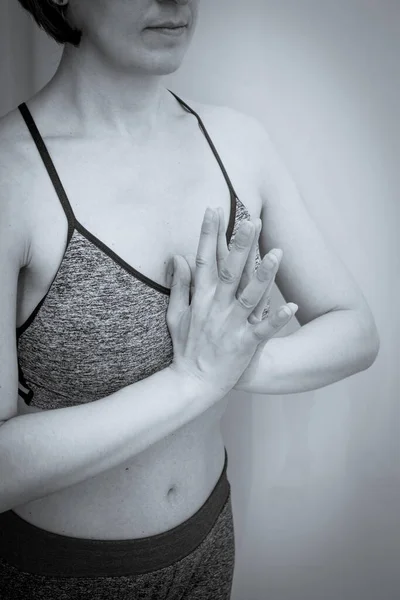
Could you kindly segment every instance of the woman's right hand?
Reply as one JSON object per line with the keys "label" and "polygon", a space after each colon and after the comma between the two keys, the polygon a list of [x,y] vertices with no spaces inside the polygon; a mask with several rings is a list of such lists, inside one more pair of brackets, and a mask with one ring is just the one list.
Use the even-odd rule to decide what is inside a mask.
{"label": "woman's right hand", "polygon": [[[265,256],[248,284],[236,298],[236,294],[253,240],[256,226],[250,221],[242,222],[233,241],[231,248],[218,273],[217,258],[218,214],[208,208],[203,220],[196,259],[196,269],[192,300],[189,305],[189,293],[191,289],[191,269],[185,258],[178,255],[174,257],[175,265],[166,320],[172,338],[174,355],[170,368],[183,376],[199,381],[208,389],[222,398],[232,389],[248,366],[260,343],[272,338],[279,330],[289,322],[295,312],[290,305],[283,305],[271,316],[255,324],[249,323],[248,318],[257,305],[276,274],[277,265],[268,263],[271,252]],[[277,313],[285,306],[289,308],[289,314],[281,318]]]}

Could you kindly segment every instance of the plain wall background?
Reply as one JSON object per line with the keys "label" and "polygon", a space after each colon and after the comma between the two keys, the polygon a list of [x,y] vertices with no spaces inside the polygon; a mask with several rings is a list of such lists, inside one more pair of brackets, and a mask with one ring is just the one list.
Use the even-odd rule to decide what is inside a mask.
{"label": "plain wall background", "polygon": [[[399,559],[400,555],[400,434],[398,341],[400,337],[398,309],[400,264],[398,191],[400,187],[400,89],[398,63],[400,52],[400,2],[395,0],[216,0],[202,0],[200,21],[193,43],[181,69],[166,79],[166,84],[185,99],[232,106],[259,119],[267,128],[295,178],[308,209],[342,260],[348,265],[371,306],[381,337],[380,353],[372,368],[319,390],[299,394],[264,396],[231,392],[231,402],[223,421],[223,432],[229,455],[228,476],[232,486],[236,539],[236,564],[232,600],[394,600],[400,597]],[[0,115],[4,115],[42,87],[54,73],[62,49],[40,31],[15,0],[2,0],[0,7]],[[273,305],[282,299],[275,285]]]}

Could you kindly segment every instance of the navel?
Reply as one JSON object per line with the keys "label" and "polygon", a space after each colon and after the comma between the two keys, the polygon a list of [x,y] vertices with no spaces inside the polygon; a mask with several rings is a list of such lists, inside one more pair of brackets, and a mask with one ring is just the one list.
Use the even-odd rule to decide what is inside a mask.
{"label": "navel", "polygon": [[173,499],[174,498],[176,494],[177,487],[176,485],[172,485],[168,490],[167,494],[167,498],[169,499]]}

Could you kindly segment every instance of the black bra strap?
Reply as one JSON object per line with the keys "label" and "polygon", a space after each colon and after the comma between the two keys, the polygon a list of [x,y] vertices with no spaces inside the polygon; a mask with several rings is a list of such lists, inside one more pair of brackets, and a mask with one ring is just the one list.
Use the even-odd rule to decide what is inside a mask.
{"label": "black bra strap", "polygon": [[209,144],[219,164],[228,186],[234,198],[237,198],[237,195],[234,189],[231,181],[220,157],[213,142],[210,137],[204,124],[197,112],[196,112],[188,105],[174,93],[168,89],[168,90],[179,102],[187,111],[191,113],[197,118],[199,125]]}
{"label": "black bra strap", "polygon": [[76,219],[66,193],[58,175],[53,162],[50,156],[44,141],[26,104],[24,102],[18,106],[18,108],[31,134],[49,175],[62,205],[66,214],[68,222],[68,241],[72,235],[75,225]]}
{"label": "black bra strap", "polygon": [[[68,241],[75,229],[76,219],[66,193],[57,172],[44,141],[28,108],[24,101],[18,107],[35,143],[63,207],[68,221]],[[228,186],[233,197],[237,199],[237,196],[230,179],[215,146],[212,141],[200,116],[180,98],[170,90],[168,90],[188,112],[192,113],[197,118],[198,123],[210,146],[215,157],[219,164]]]}

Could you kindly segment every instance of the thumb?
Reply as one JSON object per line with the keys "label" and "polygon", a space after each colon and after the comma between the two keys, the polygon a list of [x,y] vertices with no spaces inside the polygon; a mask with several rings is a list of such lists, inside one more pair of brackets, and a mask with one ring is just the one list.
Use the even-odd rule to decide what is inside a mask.
{"label": "thumb", "polygon": [[170,299],[168,311],[172,316],[176,316],[183,311],[186,310],[189,305],[189,296],[191,280],[191,272],[188,263],[179,255],[175,255],[171,261],[173,270],[170,293]]}

